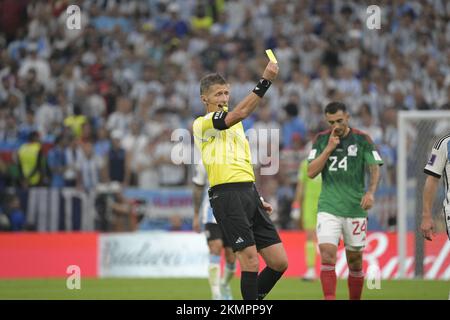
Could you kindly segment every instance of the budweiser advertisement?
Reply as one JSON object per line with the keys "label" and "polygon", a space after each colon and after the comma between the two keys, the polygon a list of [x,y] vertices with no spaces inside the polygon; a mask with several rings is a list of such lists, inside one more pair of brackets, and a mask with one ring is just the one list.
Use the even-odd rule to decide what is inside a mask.
{"label": "budweiser advertisement", "polygon": [[[206,241],[198,234],[168,232],[163,235],[152,231],[112,236],[111,234],[85,233],[0,233],[0,278],[28,278],[67,277],[67,269],[73,265],[80,267],[81,275],[89,277],[116,276],[161,277],[164,270],[164,277],[184,277],[189,276],[206,277],[207,259]],[[371,232],[367,238],[367,247],[364,253],[364,272],[375,273],[383,279],[394,279],[398,277],[397,237],[395,233]],[[425,242],[425,279],[450,280],[450,242],[445,234],[439,234],[430,242]],[[301,277],[306,271],[304,248],[306,240],[305,233],[286,231],[280,233],[289,258],[289,267],[286,273],[287,277]],[[195,264],[205,264],[204,269],[197,265],[197,271],[189,274],[183,273],[175,264],[161,270],[161,259],[155,259],[164,253],[164,257],[177,257],[184,256],[177,247],[180,242],[180,237],[184,237],[182,241],[183,245],[188,247],[189,256],[196,257]],[[407,267],[407,278],[414,277],[414,233],[408,234]],[[341,242],[339,247],[336,271],[340,278],[345,278],[348,274],[344,247]],[[137,263],[137,258],[145,260],[145,271]],[[317,273],[320,267],[320,259],[318,254],[316,263]],[[157,237],[163,237],[165,241],[158,241],[158,246],[154,242]],[[265,266],[261,260],[261,269]]]}

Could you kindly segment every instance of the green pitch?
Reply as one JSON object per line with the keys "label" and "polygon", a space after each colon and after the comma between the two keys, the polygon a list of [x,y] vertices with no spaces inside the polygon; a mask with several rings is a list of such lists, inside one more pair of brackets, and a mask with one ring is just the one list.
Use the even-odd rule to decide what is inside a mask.
{"label": "green pitch", "polygon": [[[211,299],[207,279],[85,279],[81,278],[81,289],[68,290],[66,286],[66,279],[40,279],[0,280],[0,299],[120,299],[135,299],[204,300]],[[365,284],[363,295],[363,299],[432,299],[445,300],[449,299],[450,282],[446,281],[401,280],[382,280],[380,289],[369,290]],[[293,278],[285,278],[280,281],[266,299],[301,300],[322,299],[322,295],[320,281],[306,282]],[[348,299],[347,283],[345,280],[339,280],[337,288],[337,299]],[[232,279],[232,287],[235,298],[241,299],[239,279]]]}

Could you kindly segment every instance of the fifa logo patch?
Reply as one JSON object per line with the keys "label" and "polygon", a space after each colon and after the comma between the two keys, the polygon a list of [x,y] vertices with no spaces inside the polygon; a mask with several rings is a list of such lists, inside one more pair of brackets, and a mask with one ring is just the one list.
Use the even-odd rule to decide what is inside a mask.
{"label": "fifa logo patch", "polygon": [[356,145],[350,145],[347,150],[348,154],[348,156],[357,156],[357,152],[358,150]]}
{"label": "fifa logo patch", "polygon": [[428,165],[432,166],[434,163],[436,158],[436,154],[432,154],[427,164]]}

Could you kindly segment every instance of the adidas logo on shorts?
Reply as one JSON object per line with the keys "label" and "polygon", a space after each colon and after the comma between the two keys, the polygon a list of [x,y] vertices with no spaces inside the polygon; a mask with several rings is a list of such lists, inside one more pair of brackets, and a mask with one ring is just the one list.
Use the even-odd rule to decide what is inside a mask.
{"label": "adidas logo on shorts", "polygon": [[244,242],[244,241],[240,236],[236,241],[235,243],[238,244]]}

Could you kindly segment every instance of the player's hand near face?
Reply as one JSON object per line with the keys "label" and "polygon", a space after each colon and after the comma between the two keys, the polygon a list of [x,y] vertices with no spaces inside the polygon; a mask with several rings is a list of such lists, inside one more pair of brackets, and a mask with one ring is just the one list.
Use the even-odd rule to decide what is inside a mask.
{"label": "player's hand near face", "polygon": [[423,237],[426,239],[430,241],[432,241],[432,235],[433,237],[436,235],[434,222],[431,216],[425,215],[424,216],[420,227]]}
{"label": "player's hand near face", "polygon": [[339,145],[340,141],[339,135],[338,137],[335,132],[336,130],[336,126],[332,131],[329,138],[327,147],[326,147],[330,153]]}
{"label": "player's hand near face", "polygon": [[267,80],[274,81],[277,76],[279,69],[278,64],[273,62],[269,61],[263,73],[262,77]]}
{"label": "player's hand near face", "polygon": [[360,203],[360,205],[364,210],[368,210],[372,208],[374,203],[374,197],[373,193],[369,192],[366,192],[362,199]]}

